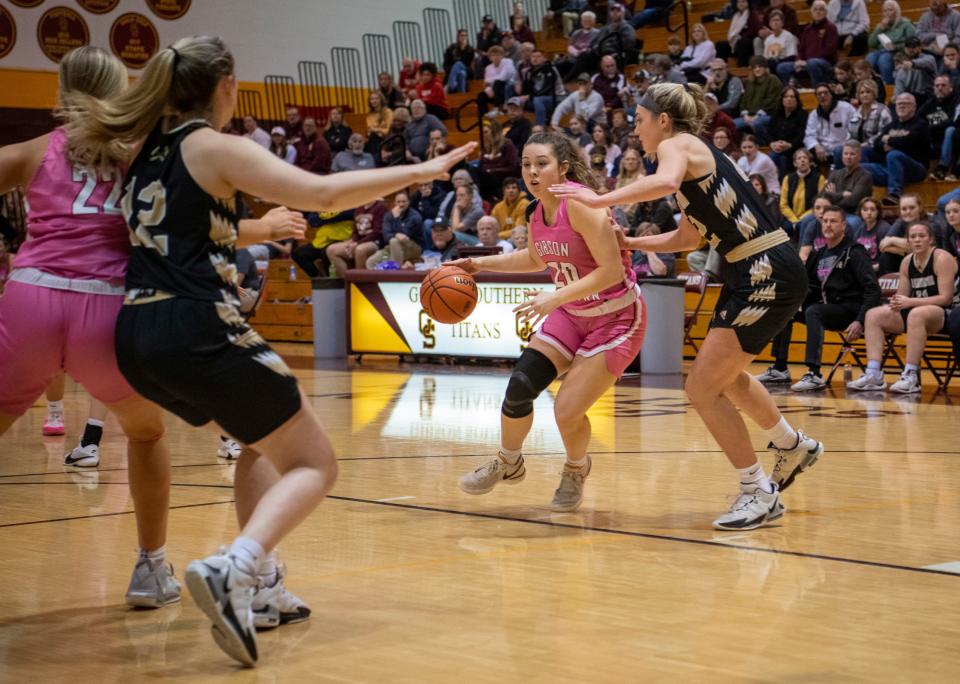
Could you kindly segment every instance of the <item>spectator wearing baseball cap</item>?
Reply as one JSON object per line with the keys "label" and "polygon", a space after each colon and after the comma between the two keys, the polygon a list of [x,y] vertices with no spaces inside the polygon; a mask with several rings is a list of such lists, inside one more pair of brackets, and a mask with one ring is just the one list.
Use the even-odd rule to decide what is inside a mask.
{"label": "spectator wearing baseball cap", "polygon": [[475,76],[482,79],[485,68],[490,62],[488,52],[490,48],[496,45],[500,45],[501,39],[501,31],[497,26],[492,14],[483,15],[481,29],[477,34],[475,43],[476,47],[476,53]]}
{"label": "spectator wearing baseball cap", "polygon": [[589,123],[606,123],[606,116],[603,98],[592,87],[592,80],[589,73],[581,73],[577,79],[577,90],[568,95],[555,109],[551,119],[551,125],[555,130],[560,130],[560,122],[563,117],[569,115],[579,116]]}
{"label": "spectator wearing baseball cap", "polygon": [[530,137],[532,129],[532,123],[524,116],[524,103],[521,97],[514,96],[506,101],[506,108],[507,120],[505,124],[505,137],[511,141],[518,151],[522,149],[528,138]]}
{"label": "spectator wearing baseball cap", "polygon": [[294,146],[288,143],[285,129],[281,126],[274,126],[271,131],[269,151],[278,157],[290,164],[294,164],[296,160],[296,150]]}

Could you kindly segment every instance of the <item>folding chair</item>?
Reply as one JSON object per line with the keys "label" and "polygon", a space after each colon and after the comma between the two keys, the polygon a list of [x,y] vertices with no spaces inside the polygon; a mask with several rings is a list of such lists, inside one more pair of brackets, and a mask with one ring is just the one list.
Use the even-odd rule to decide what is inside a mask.
{"label": "folding chair", "polygon": [[709,276],[706,272],[692,271],[680,272],[677,277],[685,281],[685,292],[699,294],[695,307],[691,310],[686,310],[684,316],[684,343],[692,346],[695,352],[699,351],[698,346],[691,336],[692,330],[696,324],[703,304],[709,283]]}
{"label": "folding chair", "polygon": [[849,357],[854,361],[862,372],[866,372],[866,367],[862,360],[858,350],[853,343],[847,340],[842,331],[835,331],[841,339],[841,349],[826,379],[827,386],[831,383],[833,377],[838,369],[845,361]]}
{"label": "folding chair", "polygon": [[[937,392],[946,392],[953,377],[957,374],[959,361],[954,351],[951,337],[944,333],[937,333],[928,336],[928,341],[945,342],[949,345],[945,348],[934,348],[926,347],[922,357],[923,362],[934,377],[938,385]],[[935,368],[934,361],[945,361],[943,369]]]}

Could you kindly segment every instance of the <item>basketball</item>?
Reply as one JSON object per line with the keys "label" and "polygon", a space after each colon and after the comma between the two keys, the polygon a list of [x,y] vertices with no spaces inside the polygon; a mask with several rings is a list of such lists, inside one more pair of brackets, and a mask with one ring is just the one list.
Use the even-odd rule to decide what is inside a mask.
{"label": "basketball", "polygon": [[420,299],[422,307],[432,319],[440,323],[450,324],[461,322],[473,312],[478,300],[478,290],[474,278],[459,267],[451,266],[442,266],[433,270],[425,277],[420,290]]}

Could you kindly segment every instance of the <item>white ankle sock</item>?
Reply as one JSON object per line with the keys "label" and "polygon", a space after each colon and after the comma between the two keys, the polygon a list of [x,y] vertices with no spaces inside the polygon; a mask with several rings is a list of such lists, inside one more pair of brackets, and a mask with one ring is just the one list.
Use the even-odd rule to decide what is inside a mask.
{"label": "white ankle sock", "polygon": [[277,551],[273,550],[261,560],[257,570],[257,577],[265,583],[272,583],[276,577],[277,569]]}
{"label": "white ankle sock", "polygon": [[256,541],[247,537],[240,536],[236,538],[229,550],[228,555],[232,557],[237,567],[243,572],[252,578],[256,575],[260,560],[264,555],[264,548]]}
{"label": "white ankle sock", "polygon": [[770,442],[778,449],[791,449],[797,446],[799,442],[799,434],[787,422],[782,415],[779,421],[775,426],[765,431]]}
{"label": "white ankle sock", "polygon": [[62,399],[58,401],[48,401],[47,404],[48,410],[48,414],[58,413],[62,415],[64,412],[64,404]]}
{"label": "white ankle sock", "polygon": [[572,469],[581,469],[586,467],[589,461],[589,455],[584,455],[583,459],[573,461],[568,458],[565,462],[565,467]]}
{"label": "white ankle sock", "polygon": [[910,373],[917,374],[919,369],[918,365],[906,363],[904,367],[904,373]]}
{"label": "white ankle sock", "polygon": [[499,450],[499,456],[501,460],[510,465],[516,465],[521,457],[521,449],[512,450],[501,446]]}
{"label": "white ankle sock", "polygon": [[746,468],[737,468],[740,479],[741,490],[748,486],[758,486],[768,493],[773,493],[773,486],[764,471],[761,464],[759,462]]}
{"label": "white ankle sock", "polygon": [[882,366],[880,360],[868,360],[866,374],[873,377],[881,378],[883,374],[882,371]]}
{"label": "white ankle sock", "polygon": [[162,546],[156,549],[150,550],[140,549],[140,556],[147,559],[152,563],[162,563],[165,559],[165,546]]}

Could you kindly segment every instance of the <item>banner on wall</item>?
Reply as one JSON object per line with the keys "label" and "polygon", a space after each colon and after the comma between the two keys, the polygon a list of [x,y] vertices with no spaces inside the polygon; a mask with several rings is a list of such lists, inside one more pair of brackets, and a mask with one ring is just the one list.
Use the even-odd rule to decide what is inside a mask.
{"label": "banner on wall", "polygon": [[45,56],[58,64],[66,53],[76,48],[88,45],[90,41],[90,34],[88,26],[82,17],[75,10],[65,7],[55,7],[46,11],[41,17],[37,26],[37,37],[39,45]]}
{"label": "banner on wall", "polygon": [[0,60],[10,53],[15,45],[17,35],[15,22],[10,12],[0,4]]}
{"label": "banner on wall", "polygon": [[525,299],[525,290],[555,290],[553,283],[509,282],[477,282],[479,301],[475,310],[465,321],[455,324],[441,324],[432,320],[421,307],[419,299],[420,281],[412,282],[370,282],[350,283],[350,353],[385,353],[500,358],[517,358],[526,346],[534,330],[528,323],[521,325],[513,309]]}
{"label": "banner on wall", "polygon": [[159,37],[156,29],[148,18],[138,13],[126,13],[117,18],[112,25],[110,32],[110,45],[115,55],[128,67],[132,69],[142,69],[153,55],[157,52],[159,45]]}
{"label": "banner on wall", "polygon": [[191,0],[146,0],[146,4],[157,17],[166,20],[174,20],[178,19],[187,13],[191,5]]}
{"label": "banner on wall", "polygon": [[104,14],[108,13],[117,7],[119,0],[77,0],[80,7],[94,14]]}

